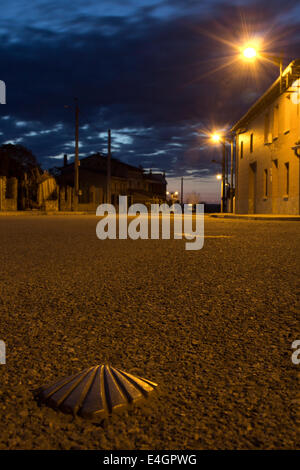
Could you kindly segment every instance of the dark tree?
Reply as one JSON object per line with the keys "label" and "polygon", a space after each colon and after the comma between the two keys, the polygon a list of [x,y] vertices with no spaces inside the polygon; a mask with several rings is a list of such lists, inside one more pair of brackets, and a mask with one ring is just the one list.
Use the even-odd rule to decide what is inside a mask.
{"label": "dark tree", "polygon": [[40,174],[40,168],[37,162],[35,157],[30,150],[25,147],[21,145],[3,144],[0,148],[0,175],[10,177],[16,177],[23,180],[26,173],[28,177],[32,174],[38,170]]}
{"label": "dark tree", "polygon": [[0,148],[0,175],[8,178],[15,177],[18,179],[18,208],[21,209],[31,208],[36,206],[38,182],[42,171],[35,157],[30,150],[21,145],[3,144]]}

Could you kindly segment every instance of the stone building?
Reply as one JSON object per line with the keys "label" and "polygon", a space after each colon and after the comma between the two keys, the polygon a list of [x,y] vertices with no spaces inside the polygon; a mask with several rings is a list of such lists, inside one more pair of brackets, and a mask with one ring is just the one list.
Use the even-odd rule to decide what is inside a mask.
{"label": "stone building", "polygon": [[[166,180],[164,174],[145,173],[142,168],[136,167],[125,163],[113,158],[111,160],[110,201],[107,201],[107,157],[97,153],[81,159],[79,167],[79,193],[78,210],[91,211],[95,211],[99,204],[107,202],[117,205],[119,195],[124,195],[128,196],[128,204],[141,203],[148,205],[152,203],[161,203],[165,201],[166,197]],[[71,210],[73,206],[74,168],[74,162],[68,163],[65,155],[63,167],[58,168],[57,180],[59,187],[59,210]]]}
{"label": "stone building", "polygon": [[235,166],[236,189],[235,194],[235,213],[285,214],[300,214],[299,200],[300,154],[300,60],[295,60],[284,70],[282,79],[278,78],[264,94],[231,129],[234,134],[236,151]]}

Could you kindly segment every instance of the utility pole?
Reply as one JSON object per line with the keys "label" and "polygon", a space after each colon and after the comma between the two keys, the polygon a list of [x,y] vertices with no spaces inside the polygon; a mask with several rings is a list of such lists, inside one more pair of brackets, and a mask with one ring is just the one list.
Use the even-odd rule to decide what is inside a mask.
{"label": "utility pole", "polygon": [[232,135],[231,137],[231,154],[230,173],[230,210],[233,214],[233,196],[234,198],[233,190],[234,186],[233,181],[233,177],[234,171],[233,173],[234,157],[234,140]]}
{"label": "utility pole", "polygon": [[181,177],[181,206],[183,206],[183,177]]}
{"label": "utility pole", "polygon": [[107,164],[107,179],[106,198],[106,202],[110,204],[111,202],[111,131],[112,130],[108,129],[108,145]]}
{"label": "utility pole", "polygon": [[222,161],[222,184],[221,203],[221,211],[222,213],[226,211],[226,146],[225,141],[226,140],[222,141],[223,148]]}
{"label": "utility pole", "polygon": [[79,183],[79,113],[78,98],[75,98],[75,151],[74,172],[74,210],[78,210]]}

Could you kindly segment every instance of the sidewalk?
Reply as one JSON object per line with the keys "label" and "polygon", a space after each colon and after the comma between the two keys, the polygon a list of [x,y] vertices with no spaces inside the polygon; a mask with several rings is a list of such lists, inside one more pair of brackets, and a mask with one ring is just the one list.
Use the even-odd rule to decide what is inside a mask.
{"label": "sidewalk", "polygon": [[260,220],[293,221],[300,221],[300,215],[295,215],[273,214],[243,214],[223,213],[211,213],[213,214],[208,214],[210,217],[228,219],[235,219],[256,220]]}
{"label": "sidewalk", "polygon": [[90,212],[86,211],[51,211],[29,210],[27,211],[0,211],[0,217],[3,216],[62,216],[71,215],[69,216],[76,215],[96,215],[95,211]]}

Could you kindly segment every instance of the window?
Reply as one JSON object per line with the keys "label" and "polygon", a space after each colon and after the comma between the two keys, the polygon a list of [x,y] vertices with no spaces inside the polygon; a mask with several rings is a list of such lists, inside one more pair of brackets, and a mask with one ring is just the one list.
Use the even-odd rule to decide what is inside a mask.
{"label": "window", "polygon": [[285,195],[289,195],[289,188],[290,184],[289,177],[290,176],[289,173],[289,163],[287,163],[289,162],[285,163],[285,174],[286,172],[285,177]]}
{"label": "window", "polygon": [[243,145],[243,141],[241,141],[240,144],[240,158],[243,159],[244,153]]}
{"label": "window", "polygon": [[253,133],[251,133],[250,138],[250,153],[253,153]]}
{"label": "window", "polygon": [[279,132],[279,106],[277,105],[274,106],[273,115],[273,140],[278,138]]}
{"label": "window", "polygon": [[266,198],[268,195],[268,171],[266,168],[264,171],[264,197]]}

